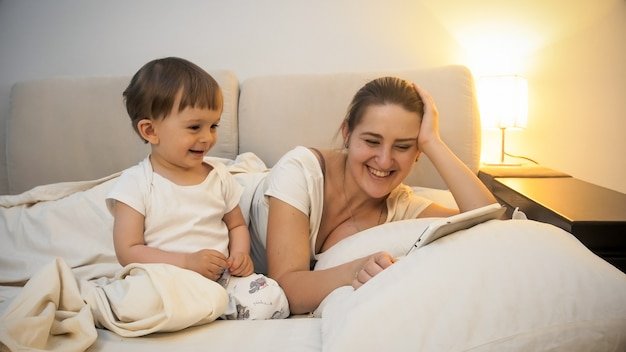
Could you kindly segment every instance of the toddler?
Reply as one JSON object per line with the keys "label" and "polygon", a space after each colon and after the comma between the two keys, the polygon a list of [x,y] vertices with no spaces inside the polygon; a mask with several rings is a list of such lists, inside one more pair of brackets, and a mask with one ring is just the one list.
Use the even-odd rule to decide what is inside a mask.
{"label": "toddler", "polygon": [[204,156],[217,143],[217,132],[223,107],[223,96],[218,83],[205,71],[193,63],[180,58],[171,57],[151,61],[142,67],[133,77],[123,95],[134,130],[151,148],[150,154],[137,165],[125,170],[107,197],[107,204],[114,217],[113,237],[116,254],[121,266],[133,263],[166,263],[196,272],[223,285],[229,296],[229,307],[222,317],[226,319],[260,319],[283,318],[289,316],[289,307],[283,291],[274,280],[255,273],[250,254],[250,237],[247,226],[238,203],[243,189],[221,163],[210,163]]}

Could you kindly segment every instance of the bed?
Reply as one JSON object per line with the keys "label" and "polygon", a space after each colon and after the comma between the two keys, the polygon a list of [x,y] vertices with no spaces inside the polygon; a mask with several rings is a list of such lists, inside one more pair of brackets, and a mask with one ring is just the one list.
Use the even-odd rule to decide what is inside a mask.
{"label": "bed", "polygon": [[[626,275],[588,250],[575,237],[552,225],[521,219],[492,220],[445,237],[403,257],[421,232],[433,219],[406,220],[369,229],[342,241],[322,255],[315,269],[325,268],[383,249],[402,259],[357,291],[342,286],[329,295],[315,312],[281,320],[247,321],[218,320],[222,300],[198,298],[219,295],[210,283],[169,267],[119,267],[112,246],[112,220],[102,199],[120,171],[140,161],[148,150],[132,132],[120,97],[129,77],[57,77],[17,83],[12,89],[11,112],[6,118],[7,165],[0,172],[6,173],[8,193],[0,197],[0,350],[17,350],[21,348],[50,351],[165,351],[174,350],[335,351],[369,350],[468,351],[626,351]],[[207,157],[227,165],[246,189],[240,203],[245,215],[253,180],[271,167],[283,153],[297,145],[324,147],[337,145],[334,136],[353,93],[368,80],[383,75],[399,76],[418,83],[432,94],[439,106],[441,137],[474,172],[478,171],[480,151],[480,125],[473,80],[468,69],[459,65],[417,70],[339,73],[318,75],[270,75],[239,80],[233,71],[209,70],[224,90],[225,102],[218,143]],[[133,275],[145,281],[158,304],[143,325],[119,323],[111,312],[119,297],[106,289],[116,275]],[[421,158],[407,182],[418,194],[452,206],[454,201],[427,158]],[[125,304],[139,302],[149,294],[141,291]],[[132,295],[122,290],[120,302]]]}

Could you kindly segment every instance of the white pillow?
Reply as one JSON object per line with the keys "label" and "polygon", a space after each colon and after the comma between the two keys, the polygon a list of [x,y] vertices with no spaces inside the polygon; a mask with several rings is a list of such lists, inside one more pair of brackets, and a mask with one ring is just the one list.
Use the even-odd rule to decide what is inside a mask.
{"label": "white pillow", "polygon": [[426,187],[413,186],[412,188],[414,193],[419,196],[429,199],[441,205],[449,208],[458,209],[458,206],[452,194],[449,190],[432,188]]}
{"label": "white pillow", "polygon": [[[325,300],[322,321],[323,346],[325,351],[379,350],[446,351],[626,351],[626,275],[591,252],[569,233],[550,225],[528,220],[493,220],[442,238],[410,254],[357,290],[341,288],[342,294],[331,295]],[[352,236],[340,244],[345,248],[363,248],[371,246],[360,242],[377,238],[413,238],[424,224],[415,222],[415,227],[388,224],[377,227],[365,236]],[[347,260],[356,253],[326,252],[342,258],[324,257],[325,264]],[[409,232],[390,234],[392,229]]]}
{"label": "white pillow", "polygon": [[377,226],[363,231],[349,237],[339,242],[324,252],[318,255],[318,259],[314,270],[321,270],[336,266],[380,251],[385,251],[396,257],[404,256],[408,250],[414,243],[425,228],[431,223],[440,218],[421,218],[392,222]]}
{"label": "white pillow", "polygon": [[[386,251],[395,257],[404,256],[408,250],[414,243],[418,235],[432,222],[439,218],[422,218],[420,219],[412,219],[384,224],[373,228],[367,229],[350,237],[350,241],[341,241],[322,254],[318,255],[318,260],[315,267],[316,271],[335,266],[380,251]],[[417,195],[433,201],[446,207],[453,208],[458,208],[450,191],[425,187],[413,186],[413,192]]]}

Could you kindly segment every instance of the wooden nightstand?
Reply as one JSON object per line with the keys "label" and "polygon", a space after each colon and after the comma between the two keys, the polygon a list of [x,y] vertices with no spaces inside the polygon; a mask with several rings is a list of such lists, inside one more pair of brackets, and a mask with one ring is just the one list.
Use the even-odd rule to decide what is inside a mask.
{"label": "wooden nightstand", "polygon": [[493,165],[480,167],[478,175],[482,182],[487,186],[490,191],[492,191],[493,183],[495,178],[543,178],[566,177],[572,177],[565,173],[534,164],[526,164],[519,166],[497,166]]}
{"label": "wooden nightstand", "polygon": [[626,273],[626,194],[618,192],[583,181],[562,173],[548,169],[534,166],[538,172],[534,175],[527,167],[517,174],[512,166],[503,171],[500,167],[490,168],[480,168],[479,177],[492,192],[499,202],[507,207],[507,216],[511,215],[513,210],[517,207],[526,214],[529,219],[553,224],[571,233],[592,251]]}

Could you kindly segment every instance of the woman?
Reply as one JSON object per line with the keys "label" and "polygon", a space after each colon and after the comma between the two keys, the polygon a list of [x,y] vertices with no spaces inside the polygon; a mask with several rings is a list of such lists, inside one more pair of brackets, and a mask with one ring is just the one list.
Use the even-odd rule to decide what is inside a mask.
{"label": "woman", "polygon": [[[311,271],[311,263],[317,256],[343,239],[363,230],[387,222],[420,217],[444,217],[494,203],[495,199],[474,174],[450,150],[440,138],[438,130],[438,113],[433,100],[427,92],[404,80],[392,77],[384,77],[369,82],[357,92],[340,127],[340,133],[343,140],[343,150],[319,150],[312,148],[298,147],[287,153],[272,169],[258,189],[251,215],[253,242],[258,248],[260,241],[267,254],[267,273],[280,284],[288,298],[291,312],[295,314],[313,312],[330,292],[341,286],[351,285],[356,289],[396,261],[388,253],[380,252],[325,270]],[[411,188],[402,184],[422,152],[426,154],[438,171],[454,197],[459,209],[450,209],[414,195]],[[264,260],[255,251],[255,268]]]}

